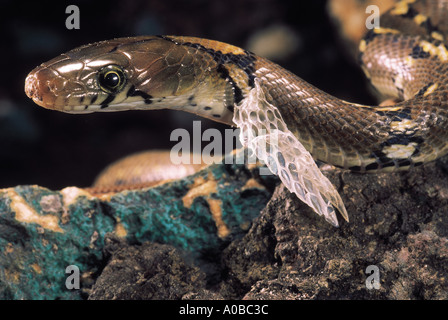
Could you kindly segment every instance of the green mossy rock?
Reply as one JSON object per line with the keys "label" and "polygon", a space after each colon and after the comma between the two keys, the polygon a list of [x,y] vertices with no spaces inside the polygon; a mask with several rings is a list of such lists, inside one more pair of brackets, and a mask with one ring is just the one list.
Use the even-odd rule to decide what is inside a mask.
{"label": "green mossy rock", "polygon": [[[131,244],[141,243],[149,241],[171,245],[193,259],[202,259],[205,255],[218,254],[231,241],[242,237],[250,226],[252,221],[266,205],[277,181],[274,176],[259,176],[259,166],[248,166],[244,164],[222,164],[210,166],[189,177],[147,189],[121,192],[111,196],[94,197],[85,191],[74,187],[66,188],[60,191],[53,191],[37,186],[21,186],[0,190],[0,299],[79,299],[85,297],[85,290],[104,266],[104,241],[106,234],[111,233],[124,239]],[[71,276],[71,272],[66,273],[66,268],[71,265],[78,266],[81,276],[81,290],[69,290],[66,286],[67,277]]]}

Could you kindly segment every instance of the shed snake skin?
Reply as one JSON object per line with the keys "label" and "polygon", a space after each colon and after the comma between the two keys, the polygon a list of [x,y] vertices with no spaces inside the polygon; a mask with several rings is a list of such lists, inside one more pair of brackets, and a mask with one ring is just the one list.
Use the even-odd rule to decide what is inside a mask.
{"label": "shed snake skin", "polygon": [[243,49],[216,41],[190,37],[166,36],[143,36],[108,40],[79,47],[38,66],[27,77],[25,87],[26,94],[41,107],[71,113],[85,113],[103,111],[174,109],[186,111],[240,128],[243,145],[247,147],[275,173],[290,190],[333,225],[338,225],[334,207],[348,221],[348,214],[337,191],[318,169],[314,160],[319,160],[337,167],[363,173],[409,169],[445,155],[448,150],[448,50],[444,40],[448,25],[448,1],[436,0],[404,0],[381,16],[380,28],[369,30],[360,44],[359,60],[365,73],[375,87],[384,94],[400,101],[391,106],[365,106],[344,101],[322,91],[274,63]]}

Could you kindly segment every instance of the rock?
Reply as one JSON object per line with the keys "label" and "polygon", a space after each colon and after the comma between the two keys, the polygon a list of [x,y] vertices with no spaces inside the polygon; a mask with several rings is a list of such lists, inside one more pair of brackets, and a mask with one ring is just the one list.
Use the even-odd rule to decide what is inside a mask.
{"label": "rock", "polygon": [[[349,212],[350,222],[341,221],[340,228],[332,228],[288,192],[282,185],[278,187],[266,208],[256,220],[246,236],[230,245],[224,252],[229,277],[223,282],[232,283],[232,287],[250,288],[242,297],[246,299],[447,299],[448,275],[448,213],[448,190],[446,158],[408,172],[376,175],[359,175],[338,170],[325,173],[340,191]],[[379,271],[379,289],[367,289],[366,284],[367,277],[366,268],[371,265],[377,266]],[[227,297],[239,298],[237,290],[229,290],[224,284],[225,292],[220,293]],[[260,267],[273,272],[260,273]],[[263,248],[262,243],[271,243]],[[259,230],[266,230],[261,235]],[[253,255],[254,249],[259,254]]]}
{"label": "rock", "polygon": [[[221,259],[215,262],[223,271],[218,278],[213,277],[213,284],[209,273],[205,270],[207,281],[184,295],[184,299],[313,299],[447,299],[448,273],[448,190],[446,158],[408,172],[373,175],[362,175],[336,170],[324,172],[341,192],[350,216],[349,224],[342,220],[339,229],[331,226],[293,195],[282,185],[278,186],[267,206],[255,220],[244,238],[234,240],[221,254]],[[368,289],[367,282],[372,273],[366,271],[369,266],[377,266],[379,273],[378,288]],[[126,285],[133,287],[132,281]]]}
{"label": "rock", "polygon": [[[205,261],[211,257],[218,256],[228,243],[243,236],[247,231],[252,221],[269,200],[276,180],[273,176],[259,176],[259,165],[238,164],[235,160],[232,164],[216,164],[183,179],[142,190],[127,191],[101,197],[96,197],[82,189],[71,187],[56,192],[37,186],[21,186],[0,190],[0,299],[74,299],[85,298],[89,288],[104,266],[105,262],[103,252],[105,234],[112,233],[133,244],[139,244],[150,241],[157,243],[169,244],[189,255],[192,260]],[[65,273],[66,268],[73,265],[80,269],[81,290],[67,290],[66,279],[71,275]]]}
{"label": "rock", "polygon": [[0,190],[0,299],[80,299],[83,295],[82,290],[69,290],[66,286],[66,279],[71,274],[66,274],[66,268],[71,265],[76,265],[80,271],[79,277],[86,283],[90,283],[90,277],[96,273],[101,265],[101,250],[103,246],[104,233],[114,231],[114,219],[100,210],[98,201],[90,200],[85,197],[79,197],[75,206],[65,205],[61,193],[55,192],[35,186],[19,186],[19,187]]}
{"label": "rock", "polygon": [[[180,299],[186,294],[195,291],[203,290],[205,283],[205,274],[197,267],[192,266],[185,262],[177,250],[172,246],[153,243],[147,243],[135,246],[130,246],[123,241],[119,244],[107,245],[105,249],[113,255],[92,289],[89,299],[94,300],[114,300],[118,299],[133,300],[153,300]],[[109,242],[117,240],[108,239]]]}

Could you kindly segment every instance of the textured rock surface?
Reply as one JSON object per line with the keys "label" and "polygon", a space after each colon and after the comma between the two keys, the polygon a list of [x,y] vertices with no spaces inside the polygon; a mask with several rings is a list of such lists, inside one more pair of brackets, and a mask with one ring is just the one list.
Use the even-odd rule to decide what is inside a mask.
{"label": "textured rock surface", "polygon": [[[448,294],[448,186],[446,159],[406,173],[371,175],[360,175],[336,172],[327,175],[336,184],[341,192],[350,215],[350,223],[341,222],[341,227],[336,229],[324,223],[287,192],[284,187],[279,187],[267,207],[247,235],[241,240],[234,242],[225,252],[229,278],[234,287],[245,288],[241,292],[246,299],[448,299]],[[375,264],[380,270],[380,288],[371,290],[366,289],[366,267]],[[260,269],[270,270],[260,274]],[[259,230],[272,230],[265,233]]]}
{"label": "textured rock surface", "polygon": [[128,300],[145,299],[181,299],[184,294],[195,291],[205,286],[205,274],[200,271],[198,267],[194,267],[186,263],[180,255],[172,246],[153,243],[147,243],[140,246],[130,246],[124,243],[120,243],[115,239],[108,238],[107,241],[106,251],[113,255],[101,275],[97,280],[95,286],[88,299],[124,299]]}
{"label": "textured rock surface", "polygon": [[[219,278],[207,276],[207,284],[202,282],[182,297],[193,299],[239,298],[250,299],[448,299],[448,201],[447,158],[409,172],[377,175],[360,175],[337,171],[325,172],[340,191],[350,216],[350,223],[341,222],[340,228],[334,228],[316,215],[282,186],[278,187],[268,205],[255,220],[249,231],[242,239],[233,241],[215,262],[222,271]],[[366,268],[370,265],[378,266],[380,274],[380,289],[366,289]],[[105,298],[97,294],[95,298]],[[167,293],[163,298],[171,298]]]}
{"label": "textured rock surface", "polygon": [[85,297],[84,290],[68,290],[64,284],[68,276],[65,272],[67,266],[76,265],[81,273],[81,287],[86,290],[104,266],[104,239],[107,233],[112,233],[130,243],[137,244],[149,241],[168,244],[180,249],[191,258],[206,264],[209,257],[218,255],[230,241],[242,237],[247,231],[253,219],[267,203],[272,193],[272,187],[266,187],[264,183],[271,184],[272,177],[258,177],[258,166],[232,165],[214,165],[187,178],[148,189],[124,192],[100,198],[94,197],[79,188],[67,188],[58,192],[35,186],[22,186],[0,190],[0,299],[74,299]]}

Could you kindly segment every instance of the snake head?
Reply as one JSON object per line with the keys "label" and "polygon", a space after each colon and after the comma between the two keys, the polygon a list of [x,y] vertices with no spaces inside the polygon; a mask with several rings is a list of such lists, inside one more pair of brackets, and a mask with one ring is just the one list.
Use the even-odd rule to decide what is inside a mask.
{"label": "snake head", "polygon": [[164,108],[177,109],[198,114],[218,121],[230,123],[233,115],[229,110],[233,103],[234,88],[229,80],[228,73],[217,73],[223,67],[216,61],[216,57],[208,51],[191,45],[183,45],[167,37],[143,36],[141,37],[122,38],[89,44],[70,51],[42,64],[30,72],[25,81],[25,92],[35,103],[45,108],[71,113],[86,113],[98,111],[118,111],[136,109],[160,109]]}
{"label": "snake head", "polygon": [[118,41],[105,41],[83,46],[70,51],[40,65],[30,72],[25,81],[25,93],[37,104],[45,108],[72,113],[86,113],[101,110],[113,102],[117,104],[125,100],[124,91],[130,84],[128,80],[132,78],[129,57],[113,49],[118,46]]}

